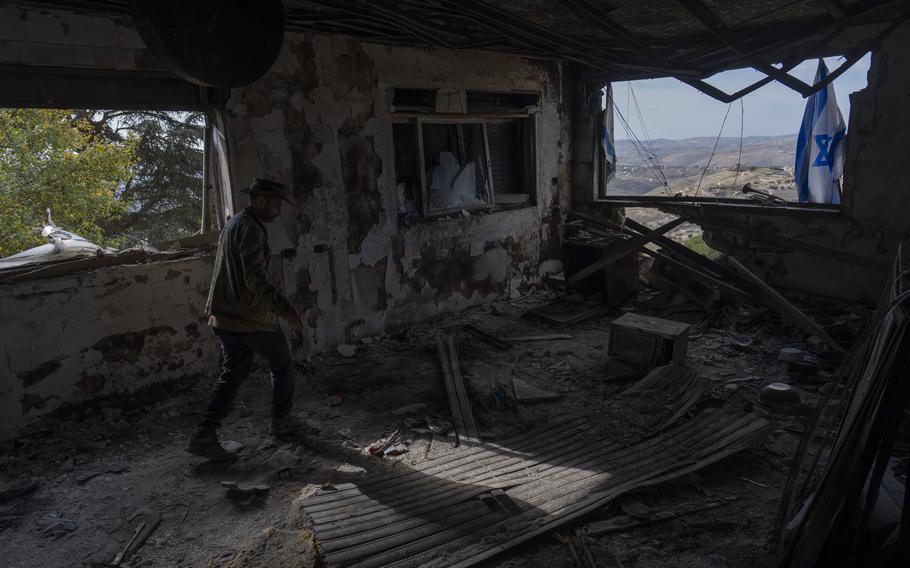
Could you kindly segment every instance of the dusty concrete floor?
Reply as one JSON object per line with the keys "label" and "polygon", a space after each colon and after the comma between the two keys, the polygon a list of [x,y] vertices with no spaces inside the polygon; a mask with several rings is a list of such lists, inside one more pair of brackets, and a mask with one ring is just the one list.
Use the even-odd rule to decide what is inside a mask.
{"label": "dusty concrete floor", "polygon": [[[614,402],[628,382],[604,381],[609,320],[626,310],[694,323],[687,362],[710,382],[705,397],[726,397],[736,390],[754,398],[761,384],[787,379],[785,365],[776,358],[781,347],[800,344],[800,334],[759,310],[733,307],[709,315],[691,303],[669,301],[646,289],[614,314],[558,331],[520,316],[528,309],[553,299],[547,292],[500,302],[359,342],[351,359],[332,352],[298,365],[297,412],[322,429],[317,439],[305,445],[277,445],[267,436],[269,383],[261,369],[246,383],[221,437],[241,442],[247,446],[239,462],[212,468],[182,451],[207,395],[211,379],[187,380],[146,396],[109,402],[103,407],[85,408],[65,418],[48,419],[31,435],[5,446],[0,461],[0,488],[35,479],[36,491],[0,505],[0,547],[5,567],[103,566],[128,542],[140,520],[159,514],[163,522],[124,566],[312,566],[317,562],[306,517],[297,500],[324,485],[369,476],[400,461],[412,465],[456,450],[450,440],[436,434],[430,444],[424,428],[410,428],[391,410],[420,401],[427,404],[426,416],[450,419],[433,341],[438,330],[470,323],[502,338],[559,332],[573,335],[571,340],[520,343],[511,351],[496,351],[472,336],[460,335],[461,360],[475,412],[485,436],[495,439],[524,431],[533,426],[599,408],[630,441],[643,434],[635,409]],[[728,505],[591,540],[591,550],[599,566],[650,567],[712,566],[755,567],[770,550],[776,511],[805,418],[756,407],[780,426],[761,443],[705,469],[631,495],[626,500],[655,506],[717,498],[730,499]],[[487,561],[485,567],[572,566],[571,554],[559,535],[550,534]],[[520,405],[508,400],[497,409],[490,387],[511,370],[517,376],[529,376],[562,394],[561,400]],[[399,427],[410,451],[398,457],[381,459],[364,454],[366,446]],[[228,499],[220,481],[267,482],[271,489],[265,497]],[[621,513],[618,502],[562,529],[564,535],[585,524]],[[818,400],[820,384],[799,385],[809,403]],[[857,327],[863,315],[828,311],[839,319]]]}

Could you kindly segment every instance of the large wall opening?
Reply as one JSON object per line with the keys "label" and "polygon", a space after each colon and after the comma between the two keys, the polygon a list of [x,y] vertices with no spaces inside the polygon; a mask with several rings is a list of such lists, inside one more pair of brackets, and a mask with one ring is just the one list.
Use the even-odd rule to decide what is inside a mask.
{"label": "large wall opening", "polygon": [[200,233],[202,228],[205,113],[196,111],[0,108],[0,236],[0,257],[7,257],[47,242],[46,227],[53,226],[74,233],[103,248],[114,249],[152,245]]}
{"label": "large wall opening", "polygon": [[[617,164],[615,176],[608,180],[604,193],[605,198],[648,198],[739,199],[755,204],[799,203],[793,172],[798,138],[807,99],[775,81],[731,103],[722,103],[674,79],[666,78],[613,84],[614,130]],[[867,55],[832,83],[845,126],[849,121],[850,94],[865,87],[871,57]],[[751,68],[721,72],[707,81],[730,93],[759,79],[761,75]],[[790,73],[811,85],[817,71],[817,60],[806,60]],[[838,57],[824,59],[828,69],[833,70],[841,64]],[[762,193],[741,191],[745,183]]]}

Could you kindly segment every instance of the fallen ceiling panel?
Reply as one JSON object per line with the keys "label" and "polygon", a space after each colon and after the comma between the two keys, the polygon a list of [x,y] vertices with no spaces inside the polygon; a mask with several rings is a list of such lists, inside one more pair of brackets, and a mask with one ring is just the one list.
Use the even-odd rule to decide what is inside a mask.
{"label": "fallen ceiling panel", "polygon": [[743,449],[766,435],[775,426],[752,413],[743,400],[730,400],[721,407],[703,412],[685,424],[630,445],[599,435],[592,417],[581,417],[567,423],[552,425],[503,443],[462,450],[407,470],[318,493],[304,500],[304,509],[312,519],[314,532],[329,567],[354,566],[362,568],[387,566],[402,567],[430,565],[468,567],[579,517],[636,488],[659,483],[702,468]]}

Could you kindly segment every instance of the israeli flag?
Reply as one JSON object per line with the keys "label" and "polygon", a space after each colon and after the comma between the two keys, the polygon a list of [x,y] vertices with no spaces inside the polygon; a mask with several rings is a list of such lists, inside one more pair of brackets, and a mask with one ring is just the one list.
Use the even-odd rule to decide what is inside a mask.
{"label": "israeli flag", "polygon": [[[842,175],[845,151],[844,141],[846,126],[837,104],[833,84],[829,84],[808,98],[797,142],[794,177],[796,182],[799,202],[825,203],[840,204],[840,193],[837,181]],[[815,79],[816,84],[827,77],[828,70],[823,60],[819,58],[819,64]]]}
{"label": "israeli flag", "polygon": [[606,91],[606,101],[603,116],[601,143],[604,152],[606,180],[610,179],[615,176],[617,156],[613,142],[614,128],[614,119],[613,94],[612,85],[608,84]]}

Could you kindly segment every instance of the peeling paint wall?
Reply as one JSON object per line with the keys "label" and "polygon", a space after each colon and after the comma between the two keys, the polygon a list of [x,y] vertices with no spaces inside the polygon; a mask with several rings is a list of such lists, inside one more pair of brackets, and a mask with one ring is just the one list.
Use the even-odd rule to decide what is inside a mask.
{"label": "peeling paint wall", "polygon": [[[321,350],[344,340],[349,326],[360,319],[353,336],[373,333],[444,312],[463,308],[524,288],[540,278],[542,261],[553,272],[562,267],[549,244],[556,237],[549,222],[562,191],[569,192],[566,173],[571,139],[562,65],[495,54],[378,46],[346,38],[289,33],[282,53],[271,71],[256,83],[234,91],[227,107],[234,146],[233,175],[239,188],[255,175],[266,175],[292,186],[297,207],[289,210],[270,228],[274,249],[295,249],[296,257],[285,265],[285,282],[307,325],[303,351]],[[395,87],[437,89],[441,93],[468,90],[540,92],[540,110],[536,118],[537,159],[536,205],[404,226],[397,213],[390,99]]]}
{"label": "peeling paint wall", "polygon": [[76,403],[101,396],[130,392],[153,383],[195,375],[215,376],[218,363],[218,346],[202,315],[212,270],[212,255],[203,255],[172,261],[114,267],[77,275],[0,286],[0,351],[0,440],[7,439],[27,423],[68,403]]}
{"label": "peeling paint wall", "polygon": [[[237,190],[255,176],[267,176],[287,183],[297,203],[269,228],[273,251],[286,251],[279,263],[286,290],[305,321],[304,341],[294,346],[300,356],[330,348],[345,339],[348,331],[360,337],[526,289],[546,273],[561,271],[555,207],[570,205],[571,111],[569,85],[574,72],[559,64],[496,54],[377,46],[338,36],[288,34],[278,61],[267,75],[249,86],[234,90],[227,107],[232,175]],[[210,257],[113,269],[25,284],[0,286],[3,350],[0,363],[0,440],[8,438],[30,421],[63,405],[132,390],[157,382],[198,374],[211,378],[217,368],[217,346],[200,317],[212,269]],[[540,102],[535,125],[537,175],[532,205],[406,225],[398,220],[390,100],[394,87],[440,89],[440,109],[463,108],[465,90],[539,92]],[[0,62],[113,69],[161,69],[125,18],[105,18],[62,11],[0,7]]]}

